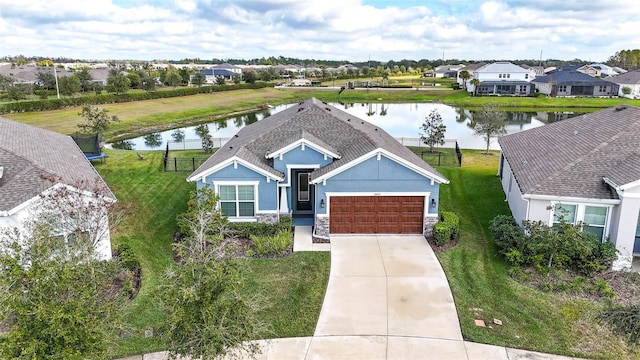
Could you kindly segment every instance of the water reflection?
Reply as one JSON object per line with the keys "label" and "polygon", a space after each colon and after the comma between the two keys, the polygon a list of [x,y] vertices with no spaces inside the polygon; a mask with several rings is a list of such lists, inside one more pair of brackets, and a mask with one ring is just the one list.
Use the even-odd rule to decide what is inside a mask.
{"label": "water reflection", "polygon": [[[430,103],[403,103],[399,104],[365,103],[331,103],[335,107],[369,122],[383,129],[395,137],[418,138],[420,126],[424,121],[428,113],[435,109],[442,117],[447,128],[445,138],[458,140],[460,147],[470,149],[484,149],[486,145],[482,138],[473,134],[473,116],[476,110],[452,107],[447,105]],[[220,138],[230,138],[241,128],[259,121],[265,117],[283,110],[296,104],[287,104],[254,113],[239,115],[223,120],[210,121],[208,129],[216,145]],[[507,112],[508,120],[507,133],[512,133],[532,128],[578,115],[584,112],[555,112],[533,111],[531,112]],[[171,139],[175,141],[179,138],[189,141],[200,142],[202,133],[198,134],[194,126],[147,135],[114,144],[114,149],[118,146],[140,150],[157,148],[158,139],[162,146],[162,139]],[[497,141],[492,140],[491,149],[497,149]]]}

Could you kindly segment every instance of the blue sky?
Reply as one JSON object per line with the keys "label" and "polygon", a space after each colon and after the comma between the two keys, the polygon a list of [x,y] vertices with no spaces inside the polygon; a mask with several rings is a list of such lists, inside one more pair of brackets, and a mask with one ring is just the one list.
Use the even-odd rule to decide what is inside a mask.
{"label": "blue sky", "polygon": [[408,59],[449,59],[472,60],[495,59],[538,59],[542,50],[542,57],[569,60],[577,58],[595,62],[605,61],[618,50],[637,48],[640,43],[637,31],[640,27],[640,1],[605,0],[588,2],[577,0],[322,0],[38,0],[29,1],[0,0],[0,55],[16,55],[56,57],[61,56],[84,59],[134,59],[139,60],[201,58],[256,58],[274,56],[335,60],[364,61],[369,58],[382,61]]}

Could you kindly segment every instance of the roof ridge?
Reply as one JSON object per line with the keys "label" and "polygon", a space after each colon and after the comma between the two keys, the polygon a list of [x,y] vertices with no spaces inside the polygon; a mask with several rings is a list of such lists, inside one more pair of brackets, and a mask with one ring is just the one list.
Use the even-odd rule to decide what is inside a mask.
{"label": "roof ridge", "polygon": [[[539,181],[531,190],[542,188],[542,184],[551,180],[558,177],[566,171],[574,167],[580,163],[586,158],[606,147],[611,143],[627,133],[627,130],[637,124],[640,120],[640,119],[636,119],[636,121],[632,122],[628,125],[619,131],[614,135],[608,139],[602,142],[591,150],[585,153],[558,170],[541,181]],[[583,115],[584,116],[589,116],[593,114]]]}

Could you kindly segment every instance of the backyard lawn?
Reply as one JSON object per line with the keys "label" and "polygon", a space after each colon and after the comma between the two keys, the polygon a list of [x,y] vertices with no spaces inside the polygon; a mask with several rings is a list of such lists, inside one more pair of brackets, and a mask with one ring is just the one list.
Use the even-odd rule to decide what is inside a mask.
{"label": "backyard lawn", "polygon": [[[195,190],[195,184],[186,182],[187,172],[162,172],[162,151],[144,152],[144,160],[139,160],[135,151],[107,150],[107,161],[103,164],[96,163],[96,167],[116,195],[120,204],[126,207],[128,215],[125,221],[119,225],[112,237],[112,245],[127,244],[131,247],[141,263],[142,271],[142,286],[140,292],[127,308],[124,321],[131,336],[115,340],[113,344],[113,356],[118,357],[165,349],[156,336],[144,338],[144,330],[157,329],[165,315],[153,294],[158,288],[164,270],[173,265],[172,248],[173,235],[176,230],[176,216],[185,210],[190,191]],[[313,334],[323,299],[329,272],[330,257],[328,253],[298,253],[279,259],[253,259],[248,261],[245,276],[247,293],[263,295],[268,305],[260,315],[272,328],[262,336],[269,338],[300,336],[309,336]]]}
{"label": "backyard lawn", "polygon": [[[503,262],[494,247],[489,230],[489,221],[496,215],[510,213],[497,177],[498,154],[486,155],[481,151],[463,150],[463,164],[461,168],[445,167],[438,168],[452,183],[441,187],[440,194],[441,210],[454,210],[461,218],[461,233],[458,245],[438,255],[451,286],[465,339],[476,342],[493,344],[559,354],[598,359],[638,359],[638,347],[631,348],[622,340],[597,323],[593,318],[604,305],[600,302],[550,294],[528,288],[511,279]],[[503,325],[484,328],[475,326],[474,319],[483,319],[488,324],[492,324],[494,318],[502,321]]]}

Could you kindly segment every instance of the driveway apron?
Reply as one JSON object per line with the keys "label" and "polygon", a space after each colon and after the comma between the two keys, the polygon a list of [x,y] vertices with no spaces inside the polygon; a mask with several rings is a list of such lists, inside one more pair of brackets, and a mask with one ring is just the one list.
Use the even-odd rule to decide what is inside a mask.
{"label": "driveway apron", "polygon": [[445,275],[431,248],[422,236],[392,235],[349,236],[331,236],[331,271],[327,290],[310,350],[314,348],[314,342],[318,337],[329,336],[347,337],[366,336],[368,345],[374,347],[382,341],[378,337],[393,337],[387,345],[392,346],[400,341],[396,337],[408,337],[458,341],[463,340],[452,295]]}

